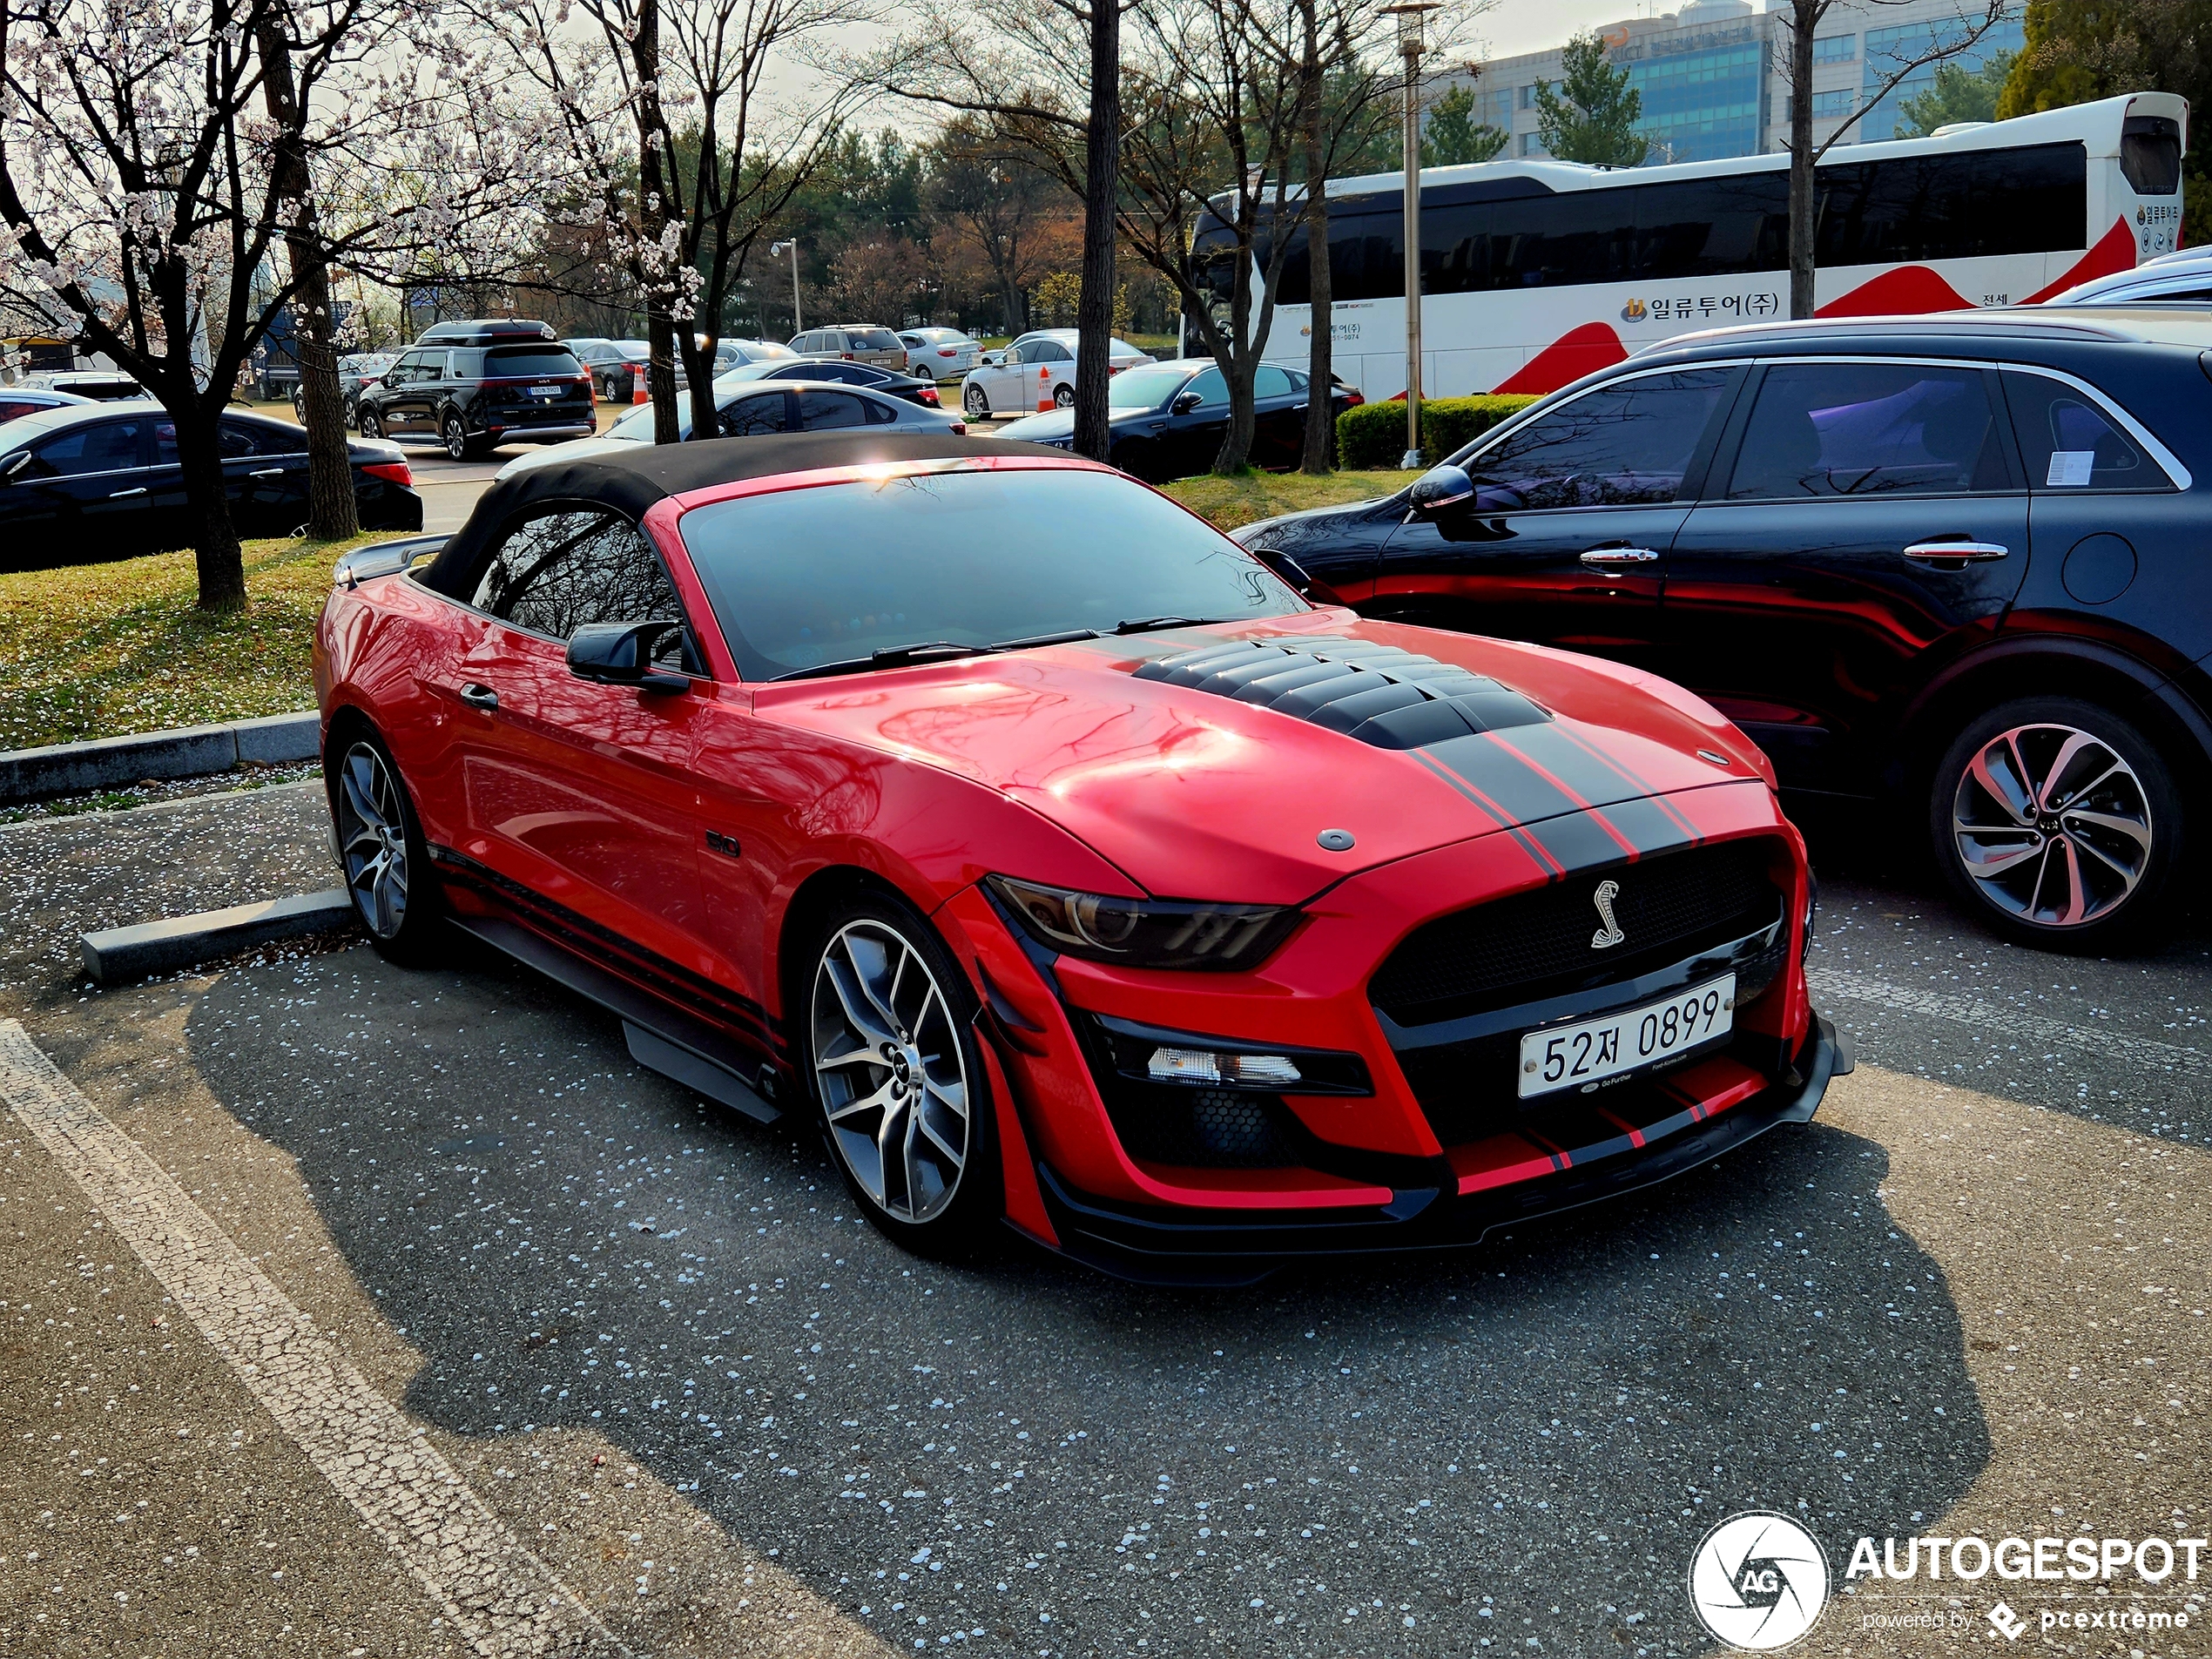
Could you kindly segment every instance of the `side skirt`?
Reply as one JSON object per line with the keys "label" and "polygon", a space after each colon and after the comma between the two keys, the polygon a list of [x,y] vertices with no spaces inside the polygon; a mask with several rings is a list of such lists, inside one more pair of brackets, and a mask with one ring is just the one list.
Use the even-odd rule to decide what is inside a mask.
{"label": "side skirt", "polygon": [[776,1122],[783,1114],[761,1091],[774,1088],[765,1062],[720,1033],[518,923],[492,917],[452,916],[450,924],[621,1018],[631,1055],[642,1064],[764,1124]]}

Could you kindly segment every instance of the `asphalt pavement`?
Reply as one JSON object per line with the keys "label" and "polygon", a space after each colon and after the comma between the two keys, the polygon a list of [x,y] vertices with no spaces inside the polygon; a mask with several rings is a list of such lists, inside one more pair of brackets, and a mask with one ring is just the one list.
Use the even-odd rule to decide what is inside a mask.
{"label": "asphalt pavement", "polygon": [[[0,1650],[84,1654],[566,1652],[1404,1655],[1704,1653],[1682,1587],[1693,1547],[1716,1519],[1752,1507],[1798,1516],[1842,1568],[1858,1534],[2204,1535],[2207,1483],[2212,933],[2194,923],[2157,953],[2112,962],[2054,957],[1994,942],[1911,873],[1867,861],[1861,833],[1823,831],[1815,995],[1858,1047],[1818,1116],[1654,1192],[1447,1255],[1317,1263],[1236,1293],[1128,1287],[1008,1240],[991,1261],[954,1267],[905,1256],[860,1221],[813,1136],[743,1123],[630,1062],[617,1022],[529,974],[467,952],[411,973],[343,941],[273,948],[206,973],[100,993],[73,974],[77,930],[330,885],[327,822],[313,783],[0,828],[0,1015],[24,1029],[0,1118]],[[1925,1654],[1988,1640],[1995,1585],[1856,1582],[1803,1650]],[[362,1489],[347,1434],[431,1460],[430,1486],[478,1506],[426,1556]],[[2006,1584],[2013,1607],[2203,1610],[2199,1585]],[[2181,1633],[2037,1635],[2040,1652],[2200,1653],[2202,1620]],[[1955,1632],[1870,1630],[1867,1614],[1964,1614]],[[278,1386],[273,1327],[320,1382]],[[191,1271],[228,1274],[209,1291],[159,1242],[200,1238]],[[484,1626],[500,1595],[550,1624]]]}

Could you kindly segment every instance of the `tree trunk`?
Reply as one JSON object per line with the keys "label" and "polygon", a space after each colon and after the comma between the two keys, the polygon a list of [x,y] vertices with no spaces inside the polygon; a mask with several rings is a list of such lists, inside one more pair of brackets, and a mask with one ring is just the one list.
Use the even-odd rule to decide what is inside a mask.
{"label": "tree trunk", "polygon": [[1304,74],[1307,84],[1305,136],[1310,316],[1309,401],[1306,411],[1301,469],[1309,475],[1325,475],[1334,462],[1334,416],[1332,390],[1332,276],[1330,254],[1325,157],[1323,71],[1319,56],[1316,0],[1305,0],[1301,7],[1305,31]]}
{"label": "tree trunk", "polygon": [[658,90],[660,78],[659,0],[640,0],[631,51],[638,91],[637,125],[640,145],[639,231],[649,246],[643,253],[648,275],[642,286],[645,298],[648,345],[647,391],[654,409],[654,442],[658,444],[675,443],[680,436],[675,367],[676,330],[672,312],[674,272],[664,267],[663,233],[671,220],[669,192],[674,182],[664,179],[660,145],[664,120]]}
{"label": "tree trunk", "polygon": [[1256,432],[1256,406],[1253,388],[1258,362],[1257,354],[1244,354],[1244,359],[1227,377],[1231,416],[1224,442],[1212,469],[1217,475],[1231,475],[1244,472],[1248,463]]}
{"label": "tree trunk", "polygon": [[[228,388],[212,386],[203,397],[187,383],[179,401],[163,401],[175,418],[179,464],[190,519],[199,526],[194,540],[199,610],[219,611],[242,608],[246,597],[241,546],[232,517],[217,433],[219,415]],[[185,378],[188,370],[179,367],[170,379]]]}
{"label": "tree trunk", "polygon": [[694,438],[712,438],[721,435],[713,379],[714,353],[719,336],[696,336],[688,329],[683,331],[677,343],[685,356],[691,411],[691,432]]}
{"label": "tree trunk", "polygon": [[297,291],[293,307],[294,354],[299,365],[309,464],[310,505],[307,528],[310,537],[327,541],[347,539],[360,533],[358,514],[339,374],[327,267],[318,226],[301,132],[302,121],[282,12],[266,19],[256,41],[264,68],[265,104],[278,131],[272,178],[278,197],[297,202],[299,208],[286,233],[287,256]]}
{"label": "tree trunk", "polygon": [[1108,399],[1115,295],[1116,205],[1118,180],[1120,103],[1120,0],[1090,0],[1090,93],[1086,136],[1086,175],[1073,440],[1074,452],[1100,462],[1107,461],[1111,445]]}
{"label": "tree trunk", "polygon": [[1791,275],[1791,314],[1793,319],[1811,319],[1817,310],[1815,275],[1816,179],[1813,154],[1811,98],[1813,37],[1822,10],[1814,0],[1797,0],[1791,13],[1791,158],[1789,195],[1789,258]]}

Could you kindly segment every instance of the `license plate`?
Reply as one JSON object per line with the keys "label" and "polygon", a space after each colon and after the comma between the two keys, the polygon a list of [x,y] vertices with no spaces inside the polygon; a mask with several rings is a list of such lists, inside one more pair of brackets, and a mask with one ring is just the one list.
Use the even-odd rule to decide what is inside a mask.
{"label": "license plate", "polygon": [[559,388],[555,387],[532,387],[528,389],[532,396],[551,400],[558,395]]}
{"label": "license plate", "polygon": [[1521,1040],[1518,1093],[1524,1099],[1569,1089],[1587,1089],[1683,1052],[1731,1031],[1737,978],[1730,974],[1656,1001],[1595,1020],[1527,1033]]}

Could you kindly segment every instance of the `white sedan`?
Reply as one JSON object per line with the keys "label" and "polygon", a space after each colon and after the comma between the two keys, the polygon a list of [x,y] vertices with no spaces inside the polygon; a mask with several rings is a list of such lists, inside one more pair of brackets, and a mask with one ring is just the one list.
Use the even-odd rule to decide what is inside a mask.
{"label": "white sedan", "polygon": [[979,342],[956,328],[931,327],[902,331],[898,337],[907,351],[907,374],[937,381],[964,374],[975,366],[982,349]]}
{"label": "white sedan", "polygon": [[[1006,415],[1026,415],[1073,405],[1077,331],[1070,328],[1035,331],[1019,337],[1001,352],[988,353],[963,379],[961,406],[971,421]],[[1119,339],[1109,340],[1109,374],[1153,361],[1150,354]]]}

